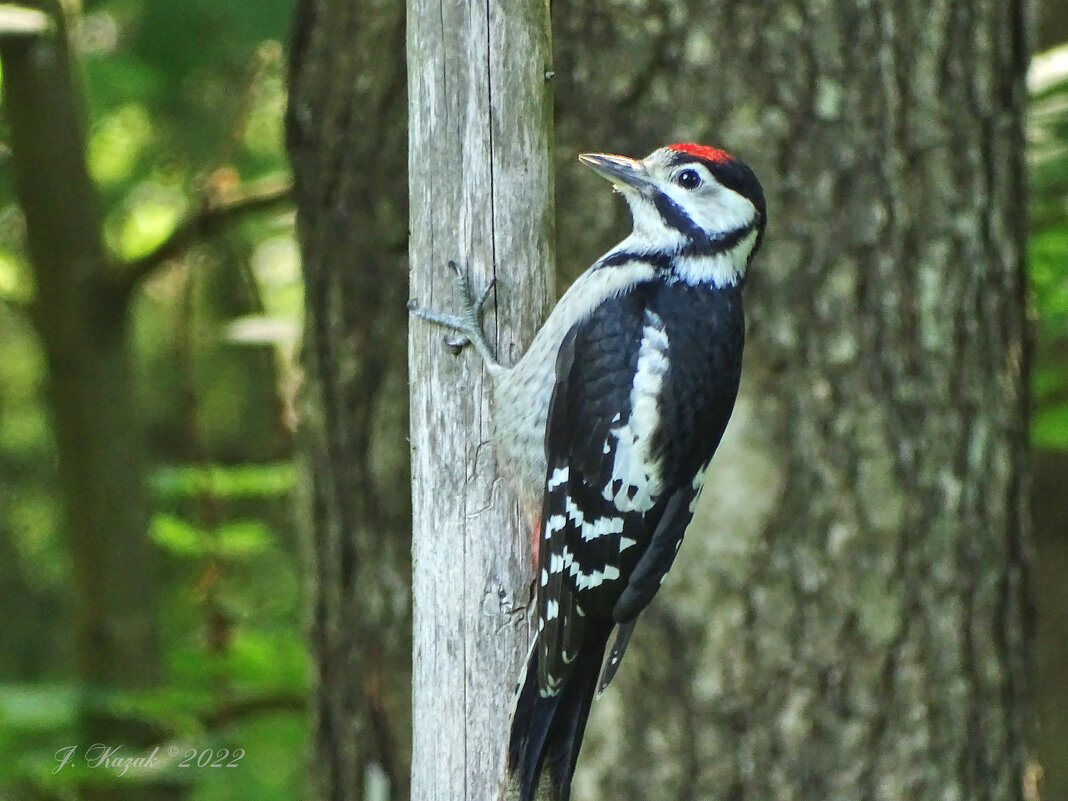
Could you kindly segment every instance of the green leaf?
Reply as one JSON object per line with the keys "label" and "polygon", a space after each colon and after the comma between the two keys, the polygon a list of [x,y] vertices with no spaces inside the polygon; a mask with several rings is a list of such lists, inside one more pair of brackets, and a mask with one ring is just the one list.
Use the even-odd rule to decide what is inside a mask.
{"label": "green leaf", "polygon": [[16,304],[25,304],[31,301],[34,293],[31,276],[21,255],[4,248],[0,248],[0,297]]}
{"label": "green leaf", "polygon": [[1068,329],[1068,219],[1058,228],[1053,228],[1032,234],[1029,248],[1030,272],[1035,301],[1040,323],[1040,330],[1043,336],[1051,339]]}
{"label": "green leaf", "polygon": [[289,462],[230,465],[178,465],[161,467],[155,470],[150,480],[152,488],[161,499],[173,500],[193,497],[207,493],[223,498],[261,498],[282,496],[291,491],[295,484],[295,467]]}
{"label": "green leaf", "polygon": [[88,164],[93,178],[99,183],[113,183],[127,179],[153,135],[152,121],[146,109],[140,104],[131,102],[120,106],[95,125],[88,142]]}
{"label": "green leaf", "polygon": [[131,193],[131,200],[124,214],[110,226],[109,239],[111,245],[118,255],[126,259],[131,259],[143,256],[162,243],[176,228],[187,205],[186,197],[178,191],[157,184],[146,182]]}
{"label": "green leaf", "polygon": [[232,643],[228,658],[229,673],[236,687],[262,691],[267,688],[288,689],[303,693],[307,688],[309,658],[306,645],[297,632],[246,628],[239,630]]}
{"label": "green leaf", "polygon": [[262,521],[258,520],[237,520],[223,525],[216,531],[216,548],[221,555],[232,557],[247,556],[262,552],[271,546],[274,539],[272,530]]}
{"label": "green leaf", "polygon": [[209,552],[213,546],[213,542],[207,533],[193,524],[177,516],[158,512],[151,521],[150,534],[154,542],[171,553],[184,556],[199,556]]}
{"label": "green leaf", "polygon": [[71,725],[74,721],[77,695],[74,688],[68,685],[0,684],[0,728],[5,730],[38,731],[54,730]]}
{"label": "green leaf", "polygon": [[1041,449],[1050,450],[1068,450],[1068,402],[1037,410],[1032,425],[1032,439],[1035,446]]}

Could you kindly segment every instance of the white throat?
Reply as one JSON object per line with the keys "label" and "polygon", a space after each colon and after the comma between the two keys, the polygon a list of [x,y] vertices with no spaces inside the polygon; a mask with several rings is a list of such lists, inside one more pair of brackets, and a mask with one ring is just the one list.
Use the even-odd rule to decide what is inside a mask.
{"label": "white throat", "polygon": [[753,229],[733,247],[726,251],[710,255],[680,255],[675,258],[675,272],[680,280],[690,285],[707,284],[719,288],[736,285],[745,276],[749,260],[759,233]]}

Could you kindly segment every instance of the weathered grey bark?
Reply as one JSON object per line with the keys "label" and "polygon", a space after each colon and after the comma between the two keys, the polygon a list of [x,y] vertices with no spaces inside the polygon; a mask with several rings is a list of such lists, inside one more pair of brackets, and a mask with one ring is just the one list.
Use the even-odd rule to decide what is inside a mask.
{"label": "weathered grey bark", "polygon": [[[414,653],[413,674],[413,799],[494,799],[503,776],[504,749],[516,680],[529,643],[528,609],[533,571],[525,528],[509,485],[499,475],[492,445],[484,373],[474,353],[454,360],[442,348],[442,331],[418,322],[411,327],[409,357],[412,414]],[[412,297],[437,308],[457,309],[459,299],[445,264],[456,259],[469,274],[477,290],[496,278],[497,324],[487,330],[502,361],[509,364],[521,354],[546,311],[552,272],[553,213],[552,202],[549,7],[541,0],[502,4],[408,0],[410,247]]]}
{"label": "weathered grey bark", "polygon": [[366,787],[387,785],[390,799],[406,799],[409,779],[410,600],[409,480],[404,454],[398,447],[407,433],[404,340],[406,290],[404,252],[407,229],[407,183],[405,177],[404,17],[401,5],[358,0],[303,0],[297,7],[292,47],[287,142],[293,166],[305,287],[305,325],[303,355],[306,384],[301,410],[300,444],[308,474],[307,591],[314,675],[310,771],[315,797],[335,801],[363,799]]}
{"label": "weathered grey bark", "polygon": [[[120,718],[107,706],[114,691],[150,687],[158,678],[155,553],[146,532],[147,504],[143,486],[144,455],[134,402],[135,392],[126,326],[128,289],[111,268],[103,246],[98,200],[86,169],[81,97],[75,86],[62,11],[54,0],[30,3],[51,19],[48,33],[18,36],[0,31],[5,111],[10,130],[18,199],[23,212],[35,286],[31,317],[47,358],[50,408],[57,453],[71,575],[76,673],[86,689],[83,732],[88,741],[144,746],[145,731]],[[127,787],[121,791],[140,798],[145,790]],[[98,790],[113,798],[121,790],[106,788]]]}
{"label": "weathered grey bark", "polygon": [[[1028,730],[1026,563],[1027,347],[1024,269],[1023,73],[1029,52],[1023,2],[830,4],[797,0],[783,5],[651,3],[632,26],[622,8],[556,2],[562,151],[599,146],[598,131],[614,149],[620,122],[610,108],[625,107],[636,154],[672,138],[721,142],[753,164],[768,190],[770,225],[748,292],[750,323],[743,397],[706,485],[704,504],[671,577],[641,625],[616,685],[596,706],[575,797],[667,799],[1021,799]],[[573,249],[565,237],[604,211],[561,202],[562,253]],[[616,21],[615,38],[644,57],[607,70],[605,21]]]}

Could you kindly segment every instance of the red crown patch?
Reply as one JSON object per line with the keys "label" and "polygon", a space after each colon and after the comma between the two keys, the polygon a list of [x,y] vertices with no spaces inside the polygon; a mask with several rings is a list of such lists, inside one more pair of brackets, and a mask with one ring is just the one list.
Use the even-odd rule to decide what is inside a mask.
{"label": "red crown patch", "polygon": [[722,163],[734,161],[734,157],[725,151],[714,147],[692,143],[677,143],[669,146],[671,149],[682,152],[716,163]]}

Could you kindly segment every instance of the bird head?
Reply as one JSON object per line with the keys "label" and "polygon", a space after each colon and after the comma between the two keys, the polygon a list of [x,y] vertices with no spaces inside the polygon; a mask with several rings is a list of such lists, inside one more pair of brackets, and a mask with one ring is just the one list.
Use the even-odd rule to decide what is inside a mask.
{"label": "bird head", "polygon": [[641,160],[606,154],[582,154],[580,161],[611,182],[627,201],[633,215],[634,231],[624,245],[633,252],[668,256],[709,257],[728,255],[742,274],[760,244],[765,224],[766,208],[762,187],[750,167],[726,152],[714,147],[689,143],[679,143],[660,148]]}

